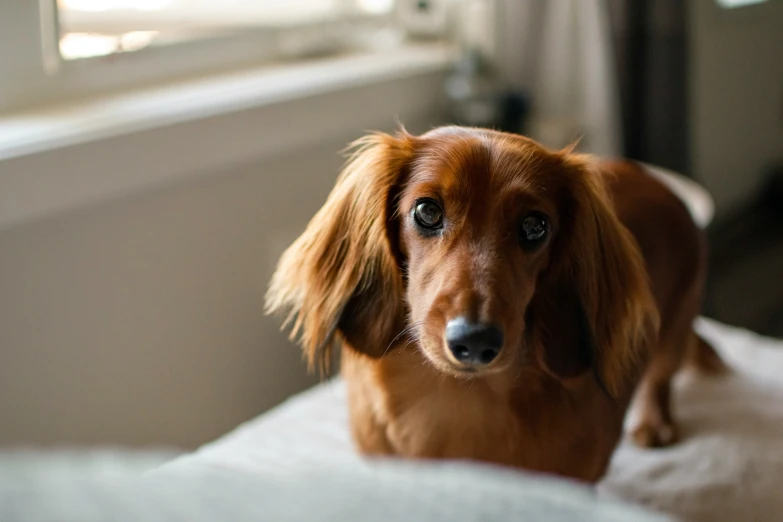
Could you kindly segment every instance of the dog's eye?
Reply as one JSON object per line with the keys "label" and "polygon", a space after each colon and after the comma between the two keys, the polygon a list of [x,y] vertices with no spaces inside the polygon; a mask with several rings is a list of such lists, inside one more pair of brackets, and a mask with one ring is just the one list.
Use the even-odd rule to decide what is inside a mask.
{"label": "dog's eye", "polygon": [[534,249],[544,242],[548,234],[549,228],[549,224],[546,217],[537,213],[533,213],[523,217],[520,227],[520,243],[524,249]]}
{"label": "dog's eye", "polygon": [[428,229],[437,229],[442,226],[443,218],[443,212],[440,206],[434,201],[430,199],[424,199],[416,202],[414,209],[414,219],[419,226]]}

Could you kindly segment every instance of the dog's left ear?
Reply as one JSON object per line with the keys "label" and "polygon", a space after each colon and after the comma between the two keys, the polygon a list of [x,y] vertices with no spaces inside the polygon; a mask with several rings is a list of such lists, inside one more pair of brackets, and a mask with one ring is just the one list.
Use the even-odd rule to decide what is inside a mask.
{"label": "dog's left ear", "polygon": [[293,323],[291,338],[299,341],[310,367],[319,366],[322,372],[327,371],[334,337],[337,333],[354,349],[372,356],[380,356],[404,326],[405,317],[403,280],[399,269],[396,244],[399,231],[395,226],[395,200],[413,152],[413,137],[402,131],[396,136],[378,133],[367,136],[354,143],[354,151],[322,208],[314,216],[303,233],[282,255],[267,292],[266,313],[282,312],[287,314],[286,324]]}
{"label": "dog's left ear", "polygon": [[[606,175],[600,172],[597,160],[589,156],[563,151],[561,155],[562,166],[557,173],[561,204],[561,226],[554,247],[552,272],[549,276],[550,288],[559,296],[558,305],[549,307],[551,312],[547,327],[548,335],[567,335],[571,341],[571,349],[586,351],[601,386],[615,399],[628,396],[634,376],[639,369],[638,363],[657,336],[658,314],[651,291],[644,260],[637,242],[615,213],[613,204],[606,188]],[[566,315],[572,324],[564,325]]]}

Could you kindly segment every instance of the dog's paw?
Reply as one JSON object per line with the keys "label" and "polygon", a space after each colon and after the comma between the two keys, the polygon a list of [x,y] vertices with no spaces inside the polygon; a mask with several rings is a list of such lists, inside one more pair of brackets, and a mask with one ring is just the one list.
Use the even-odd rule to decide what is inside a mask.
{"label": "dog's paw", "polygon": [[677,442],[678,438],[678,432],[675,424],[659,423],[645,423],[643,422],[631,431],[631,437],[637,446],[645,448],[659,448],[669,446]]}

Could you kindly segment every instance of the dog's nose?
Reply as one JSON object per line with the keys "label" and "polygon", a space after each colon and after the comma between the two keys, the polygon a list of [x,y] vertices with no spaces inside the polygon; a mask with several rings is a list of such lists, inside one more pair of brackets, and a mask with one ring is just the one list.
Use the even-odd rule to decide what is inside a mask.
{"label": "dog's nose", "polygon": [[449,349],[458,362],[473,365],[486,365],[496,358],[503,345],[503,333],[497,326],[481,323],[472,323],[462,316],[449,321],[446,326],[445,338]]}

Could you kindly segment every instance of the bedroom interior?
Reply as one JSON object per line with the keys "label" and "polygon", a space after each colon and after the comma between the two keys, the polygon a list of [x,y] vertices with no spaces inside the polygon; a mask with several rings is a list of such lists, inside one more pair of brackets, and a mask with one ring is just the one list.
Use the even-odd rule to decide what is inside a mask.
{"label": "bedroom interior", "polygon": [[[548,520],[778,520],[783,500],[776,493],[783,471],[783,210],[783,3],[773,0],[313,0],[288,3],[192,0],[9,0],[0,7],[0,520],[147,520],[358,519],[363,517],[479,520],[534,519],[543,512]],[[492,127],[528,135],[554,148],[580,138],[579,150],[605,156],[623,156],[679,173],[671,180],[693,213],[704,217],[710,245],[709,279],[697,330],[715,345],[735,371],[719,379],[680,375],[674,396],[685,439],[673,448],[643,451],[623,441],[597,496],[575,485],[475,466],[366,465],[351,451],[343,382],[318,383],[274,318],[263,316],[263,294],[278,258],[324,201],[340,170],[345,146],[368,130],[392,131],[399,123],[415,134],[445,123]],[[416,483],[455,502],[449,509],[418,493]],[[351,487],[358,507],[350,508],[341,492]]]}

